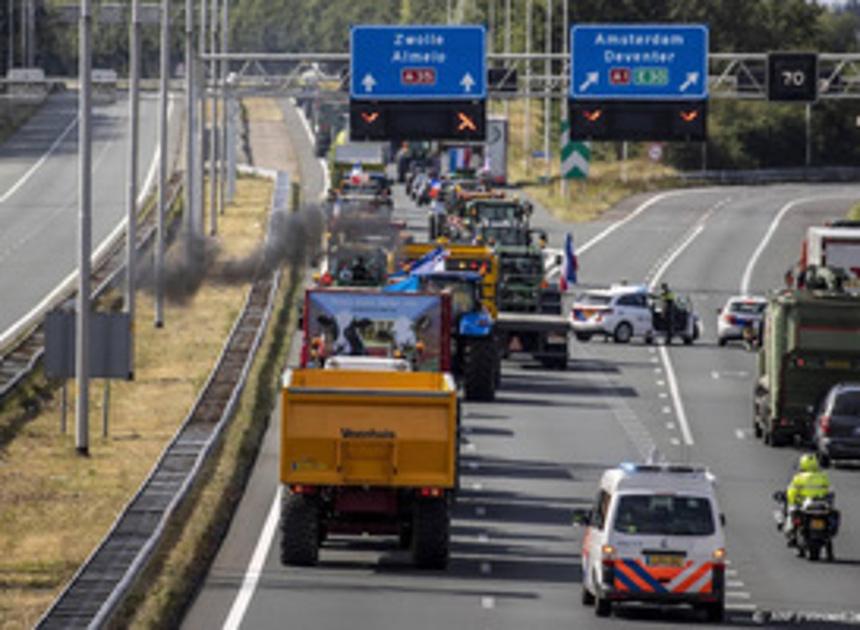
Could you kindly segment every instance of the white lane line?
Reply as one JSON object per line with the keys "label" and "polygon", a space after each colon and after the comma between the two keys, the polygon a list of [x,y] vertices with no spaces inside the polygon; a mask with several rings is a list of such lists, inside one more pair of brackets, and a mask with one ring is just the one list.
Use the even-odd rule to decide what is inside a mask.
{"label": "white lane line", "polygon": [[663,371],[664,370],[660,367],[655,367],[653,370],[653,372],[657,374],[661,374]]}
{"label": "white lane line", "polygon": [[713,191],[708,189],[701,189],[697,190],[692,190],[670,191],[658,194],[642,203],[628,215],[612,224],[578,248],[577,254],[581,256],[592,247],[596,245],[612,233],[641,214],[650,207],[668,198],[685,194],[704,193]]}
{"label": "white lane line", "polygon": [[681,445],[681,443],[680,439],[674,437],[670,439],[670,443],[672,446],[676,446],[676,447]]}
{"label": "white lane line", "polygon": [[716,380],[720,379],[720,375],[719,372],[715,371],[711,371],[711,377]]}
{"label": "white lane line", "polygon": [[743,588],[745,584],[742,580],[727,580],[725,584],[727,588]]}
{"label": "white lane line", "polygon": [[735,435],[738,440],[745,440],[746,438],[746,431],[745,429],[737,428],[739,429],[735,429]]}
{"label": "white lane line", "polygon": [[692,446],[694,442],[684,406],[680,394],[679,388],[674,370],[669,356],[665,346],[660,346],[660,354],[666,367],[666,372],[670,393],[675,409],[675,414],[679,423],[684,443],[688,446]]}
{"label": "white lane line", "polygon": [[477,506],[475,509],[475,515],[481,517],[486,515],[486,508],[482,506]]}
{"label": "white lane line", "polygon": [[279,518],[282,487],[279,485],[262,530],[247,568],[241,585],[222,628],[226,630],[238,630],[241,624],[261,576],[264,565],[276,532]]}
{"label": "white lane line", "polygon": [[751,594],[747,592],[739,591],[727,591],[725,594],[726,598],[743,599],[747,600],[751,599]]}
{"label": "white lane line", "polygon": [[484,488],[483,487],[482,483],[478,482],[473,482],[471,485],[471,489],[474,491],[480,491]]}
{"label": "white lane line", "polygon": [[742,276],[740,287],[740,292],[743,296],[748,294],[753,272],[760,258],[776,231],[779,225],[786,214],[798,205],[829,200],[848,199],[856,199],[857,195],[843,194],[845,195],[832,195],[807,197],[796,199],[786,204],[780,209],[771,222],[764,236],[758,245],[747,265]]}
{"label": "white lane line", "polygon": [[661,411],[665,414],[670,414],[673,412],[672,411],[671,407],[667,406],[663,406]]}
{"label": "white lane line", "polygon": [[666,392],[659,392],[658,395],[659,398],[664,399],[668,397],[668,393]]}
{"label": "white lane line", "polygon": [[485,575],[489,575],[492,571],[492,567],[490,563],[488,562],[482,562],[480,565],[480,572]]}
{"label": "white lane line", "polygon": [[47,160],[56,150],[66,137],[77,124],[77,114],[68,125],[55,140],[47,150],[6,192],[0,199],[0,204],[5,202],[20,189]]}
{"label": "white lane line", "polygon": [[489,538],[487,534],[483,533],[482,533],[478,535],[478,542],[481,543],[487,543],[489,542]]}
{"label": "white lane line", "polygon": [[464,450],[468,452],[475,452],[476,450],[476,446],[473,442],[469,442],[464,445]]}
{"label": "white lane line", "polygon": [[[651,357],[650,360],[651,363],[659,363],[659,359],[656,357]],[[657,351],[653,348],[649,348],[649,352],[654,353]]]}
{"label": "white lane line", "polygon": [[491,609],[495,608],[495,598],[490,596],[486,596],[481,598],[481,605],[483,609]]}
{"label": "white lane line", "polygon": [[472,470],[477,470],[479,467],[479,463],[477,462],[472,461],[468,463],[468,467]]}
{"label": "white lane line", "polygon": [[666,381],[662,380],[657,380],[656,383],[658,387],[663,387],[666,385]]}
{"label": "white lane line", "polygon": [[739,572],[735,569],[727,569],[726,568],[725,573],[727,577],[737,577]]}
{"label": "white lane line", "polygon": [[666,422],[666,425],[665,425],[668,430],[675,430],[677,425],[675,424],[677,423],[673,422],[669,421],[671,422]]}
{"label": "white lane line", "polygon": [[726,610],[739,611],[753,611],[758,608],[756,604],[744,602],[728,602],[724,605]]}

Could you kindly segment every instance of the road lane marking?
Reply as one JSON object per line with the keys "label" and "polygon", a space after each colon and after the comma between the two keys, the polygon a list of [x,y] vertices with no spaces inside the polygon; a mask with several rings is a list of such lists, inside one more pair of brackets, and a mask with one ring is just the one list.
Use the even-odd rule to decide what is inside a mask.
{"label": "road lane marking", "polygon": [[668,393],[666,392],[662,392],[662,391],[658,393],[658,397],[662,399],[664,399],[668,397]]}
{"label": "road lane marking", "polygon": [[666,381],[662,380],[657,380],[656,383],[658,387],[663,387],[666,385]]}
{"label": "road lane marking", "polygon": [[476,446],[473,442],[469,442],[464,445],[464,450],[468,452],[475,452],[476,450]]}
{"label": "road lane marking", "polygon": [[482,483],[478,482],[473,482],[471,485],[471,489],[475,491],[479,491],[483,489],[483,487]]}
{"label": "road lane marking", "polygon": [[676,428],[676,423],[671,421],[666,423],[666,428],[669,430],[675,430]]}
{"label": "road lane marking", "polygon": [[672,412],[672,411],[671,407],[665,406],[663,407],[662,408],[662,413],[667,414],[671,414]]}
{"label": "road lane marking", "polygon": [[753,611],[757,609],[757,605],[752,603],[742,602],[728,602],[724,605],[726,610],[741,611]]}
{"label": "road lane marking", "polygon": [[760,258],[776,231],[785,215],[791,210],[799,205],[830,200],[849,199],[853,200],[857,198],[856,194],[853,195],[845,194],[843,195],[830,195],[805,197],[793,200],[784,205],[777,213],[771,222],[765,234],[755,250],[746,267],[742,276],[740,287],[740,292],[743,296],[748,294],[753,272]]}
{"label": "road lane marking", "polygon": [[641,214],[650,207],[668,198],[685,194],[691,194],[713,192],[713,189],[700,189],[698,190],[692,190],[670,191],[658,194],[642,203],[628,215],[612,224],[578,248],[578,255],[581,256],[587,252],[590,248],[596,245],[612,233]]}
{"label": "road lane marking", "polygon": [[55,140],[47,150],[7,191],[0,199],[0,204],[4,203],[19,190],[46,161],[52,155],[67,136],[77,124],[78,116],[76,115],[69,124]]}
{"label": "road lane marking", "polygon": [[729,588],[740,588],[744,587],[744,582],[741,580],[727,580],[726,583],[726,587]]}
{"label": "road lane marking", "polygon": [[489,542],[489,538],[487,534],[483,533],[482,533],[478,535],[478,542],[481,543],[487,543]]}
{"label": "road lane marking", "polygon": [[495,598],[490,596],[486,596],[481,598],[481,605],[483,609],[493,609],[495,606]]}
{"label": "road lane marking", "polygon": [[477,462],[471,461],[468,463],[468,467],[472,470],[477,470],[479,467],[479,463]]}
{"label": "road lane marking", "polygon": [[262,530],[243,578],[242,583],[230,609],[228,616],[223,625],[223,630],[238,630],[241,624],[261,576],[263,568],[276,532],[280,513],[280,501],[283,487],[279,485]]}
{"label": "road lane marking", "polygon": [[670,444],[673,446],[677,447],[681,445],[681,443],[680,439],[674,437],[670,439]]}
{"label": "road lane marking", "polygon": [[751,594],[747,592],[741,591],[727,591],[724,595],[728,598],[739,599],[743,599],[747,600],[751,599]]}
{"label": "road lane marking", "polygon": [[664,346],[660,346],[660,354],[666,367],[666,373],[669,385],[670,394],[675,408],[675,414],[679,423],[684,442],[687,447],[692,446],[694,442],[684,406],[680,394],[678,383],[676,377],[668,352]]}
{"label": "road lane marking", "polygon": [[489,575],[492,571],[492,567],[490,563],[488,562],[482,562],[480,565],[480,572],[485,575]]}
{"label": "road lane marking", "polygon": [[660,367],[655,367],[653,370],[653,372],[657,374],[661,374],[663,371],[664,370]]}
{"label": "road lane marking", "polygon": [[475,514],[480,517],[485,516],[486,514],[486,508],[482,506],[477,506],[475,509]]}

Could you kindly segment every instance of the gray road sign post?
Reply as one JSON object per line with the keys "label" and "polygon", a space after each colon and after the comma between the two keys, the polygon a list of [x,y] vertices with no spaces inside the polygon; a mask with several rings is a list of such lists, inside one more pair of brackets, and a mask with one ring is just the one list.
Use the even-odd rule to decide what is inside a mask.
{"label": "gray road sign post", "polygon": [[[129,145],[127,195],[126,263],[126,283],[125,312],[129,314],[131,326],[133,331],[136,306],[136,260],[137,202],[138,152],[139,128],[139,90],[140,68],[140,0],[132,0],[132,11],[129,34],[130,40],[129,81]],[[132,352],[130,357],[129,372],[133,374],[134,357],[132,336]]]}
{"label": "gray road sign post", "polygon": [[170,58],[170,0],[162,0],[162,10],[160,32],[160,80],[158,133],[160,149],[158,171],[158,197],[156,237],[154,252],[155,298],[155,310],[154,323],[157,328],[162,327],[164,322],[164,288],[163,279],[164,257],[164,223],[166,211],[166,194],[168,163],[168,113]]}
{"label": "gray road sign post", "polygon": [[[551,119],[551,96],[547,94],[544,100],[544,131],[543,148],[545,163],[545,175],[548,182],[550,180],[551,172],[551,149],[550,145]],[[552,65],[550,56],[552,52],[552,12],[553,0],[546,0],[545,45],[545,52],[547,56],[545,62],[545,75],[550,76],[552,72]]]}
{"label": "gray road sign post", "polygon": [[91,183],[91,37],[92,20],[90,0],[81,0],[81,13],[79,23],[79,78],[80,82],[79,105],[79,237],[78,267],[79,277],[77,300],[76,367],[78,386],[76,405],[76,450],[81,455],[88,456],[89,449],[89,355],[91,227],[92,196]]}

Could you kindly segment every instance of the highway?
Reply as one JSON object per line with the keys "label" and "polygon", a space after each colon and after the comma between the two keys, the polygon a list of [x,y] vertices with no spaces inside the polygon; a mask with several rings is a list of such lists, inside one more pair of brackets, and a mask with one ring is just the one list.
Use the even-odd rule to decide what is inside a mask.
{"label": "highway", "polygon": [[[3,297],[3,306],[0,310],[0,334],[24,316],[48,295],[77,268],[78,216],[77,97],[72,92],[51,96],[33,118],[0,147],[0,293]],[[126,215],[127,157],[127,99],[119,98],[115,103],[93,106],[93,251],[115,230]],[[145,96],[140,107],[140,153],[139,184],[154,180],[157,149],[157,100]]]}
{"label": "highway", "polygon": [[[706,463],[716,475],[727,524],[727,625],[768,625],[780,618],[860,619],[857,582],[860,567],[860,477],[856,470],[836,469],[831,474],[844,524],[835,544],[837,561],[831,565],[797,559],[773,526],[771,493],[785,486],[799,452],[798,448],[771,449],[754,440],[751,431],[754,355],[737,346],[718,347],[715,342],[715,310],[746,283],[753,292],[778,287],[788,266],[796,259],[804,226],[840,216],[860,197],[860,186],[780,186],[691,189],[636,198],[591,225],[565,226],[538,209],[534,223],[551,231],[551,245],[560,247],[565,229],[574,229],[580,254],[580,281],[594,286],[614,282],[668,282],[678,293],[691,295],[705,324],[704,338],[693,346],[573,342],[568,372],[547,371],[528,364],[505,363],[501,390],[495,403],[463,405],[465,439],[461,445],[463,489],[452,522],[452,559],[447,572],[416,571],[395,544],[367,539],[326,543],[318,568],[284,568],[278,559],[277,506],[278,421],[275,415],[247,490],[214,565],[183,625],[187,628],[446,628],[663,628],[707,625],[688,609],[621,608],[609,619],[596,619],[593,609],[580,605],[580,530],[571,525],[573,508],[591,505],[601,471],[622,461],[644,459],[655,447],[669,459]],[[284,108],[303,171],[321,182],[306,134],[290,106]],[[425,224],[424,211],[410,206],[400,193],[401,215],[415,228]],[[840,627],[816,622],[805,627]]]}

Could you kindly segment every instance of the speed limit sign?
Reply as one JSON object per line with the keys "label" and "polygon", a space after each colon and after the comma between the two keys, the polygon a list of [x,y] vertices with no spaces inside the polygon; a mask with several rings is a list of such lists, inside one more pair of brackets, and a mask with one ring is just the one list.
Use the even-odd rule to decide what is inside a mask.
{"label": "speed limit sign", "polygon": [[816,53],[792,53],[774,52],[768,54],[768,100],[775,101],[813,102],[818,98],[818,58]]}
{"label": "speed limit sign", "polygon": [[657,143],[653,143],[648,146],[647,154],[650,160],[654,162],[658,162],[662,159],[663,155],[663,148],[662,144]]}

